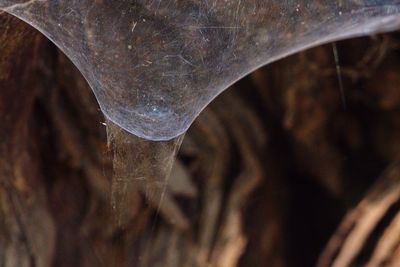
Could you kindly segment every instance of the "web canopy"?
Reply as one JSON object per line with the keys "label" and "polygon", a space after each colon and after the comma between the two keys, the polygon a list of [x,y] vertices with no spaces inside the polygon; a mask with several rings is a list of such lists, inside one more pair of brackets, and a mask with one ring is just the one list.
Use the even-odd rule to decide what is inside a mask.
{"label": "web canopy", "polygon": [[284,0],[121,0],[0,0],[0,9],[17,16],[39,30],[56,44],[80,70],[90,85],[105,116],[111,121],[133,134],[151,140],[169,140],[185,132],[200,112],[219,94],[237,80],[261,66],[307,48],[335,40],[393,30],[400,26],[400,0]]}

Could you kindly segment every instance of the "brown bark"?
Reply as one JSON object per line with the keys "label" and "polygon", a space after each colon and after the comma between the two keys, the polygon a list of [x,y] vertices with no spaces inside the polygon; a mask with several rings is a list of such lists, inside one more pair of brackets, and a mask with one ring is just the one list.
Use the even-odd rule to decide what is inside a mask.
{"label": "brown bark", "polygon": [[123,229],[110,223],[110,182],[112,165],[107,148],[106,132],[98,105],[83,78],[68,60],[45,38],[20,21],[5,14],[0,14],[0,266],[14,267],[37,266],[77,267],[104,266],[314,266],[371,266],[378,263],[394,266],[400,261],[398,166],[400,139],[399,109],[400,105],[400,40],[397,33],[340,42],[338,46],[346,105],[343,109],[332,45],[326,45],[291,57],[257,71],[235,85],[210,105],[196,121],[186,136],[171,178],[164,210],[157,218],[157,207],[139,189],[131,198],[132,205]]}

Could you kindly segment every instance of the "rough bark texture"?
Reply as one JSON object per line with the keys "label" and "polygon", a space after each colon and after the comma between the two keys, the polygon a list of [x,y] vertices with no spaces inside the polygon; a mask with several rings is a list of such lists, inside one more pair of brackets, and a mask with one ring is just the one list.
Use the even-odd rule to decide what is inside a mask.
{"label": "rough bark texture", "polygon": [[346,41],[337,44],[346,103],[345,109],[342,100],[332,46],[326,45],[291,57],[257,71],[235,85],[207,108],[194,124],[185,139],[171,178],[165,212],[156,217],[157,208],[139,191],[132,197],[132,207],[122,230],[110,223],[110,181],[112,165],[107,148],[106,132],[98,105],[82,77],[67,59],[46,39],[23,23],[5,14],[0,14],[0,266],[13,267],[38,266],[76,267],[103,266],[273,266],[400,266],[400,173],[399,169],[400,135],[400,39],[398,33]]}

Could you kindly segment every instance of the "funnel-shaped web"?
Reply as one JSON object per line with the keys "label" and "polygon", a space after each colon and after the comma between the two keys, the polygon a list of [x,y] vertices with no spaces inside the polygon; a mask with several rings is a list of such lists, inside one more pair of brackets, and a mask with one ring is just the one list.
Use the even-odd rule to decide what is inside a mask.
{"label": "funnel-shaped web", "polygon": [[150,203],[156,203],[161,214],[166,213],[175,214],[176,223],[185,228],[188,224],[173,205],[160,206],[170,198],[165,196],[166,182],[183,135],[196,117],[216,96],[241,77],[261,66],[309,47],[345,38],[392,30],[400,27],[400,0],[198,0],[0,0],[0,9],[20,18],[39,30],[56,44],[80,70],[90,85],[108,122],[108,136],[114,156],[114,166],[115,176],[112,182],[111,197],[116,223],[121,226],[128,222],[133,193],[137,190],[142,192]]}
{"label": "funnel-shaped web", "polygon": [[56,43],[76,65],[90,84],[106,117],[129,132],[149,140],[169,140],[184,133],[204,107],[231,84],[256,68],[305,48],[330,41],[394,29],[400,25],[400,0],[292,0],[288,1],[276,0],[104,0],[0,0],[0,8],[24,20],[39,30]]}

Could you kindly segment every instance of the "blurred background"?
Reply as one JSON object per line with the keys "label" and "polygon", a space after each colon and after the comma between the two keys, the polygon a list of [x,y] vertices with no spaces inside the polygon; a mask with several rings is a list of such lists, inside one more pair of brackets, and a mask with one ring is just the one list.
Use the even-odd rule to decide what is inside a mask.
{"label": "blurred background", "polygon": [[62,53],[44,37],[22,22],[3,13],[0,21],[0,266],[11,267],[37,266],[42,267],[143,266],[150,267],[197,266],[201,267],[266,266],[270,267],[331,266],[400,266],[400,37],[399,32],[349,40],[322,46],[297,54],[256,71],[219,96],[197,119],[185,137],[161,205],[146,196],[139,187],[131,197],[131,208],[127,210],[124,225],[118,227],[110,223],[110,181],[113,174],[112,155],[107,139],[105,123],[94,97],[82,76]]}

